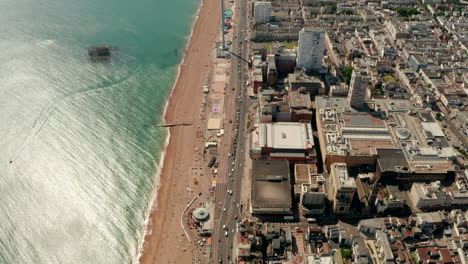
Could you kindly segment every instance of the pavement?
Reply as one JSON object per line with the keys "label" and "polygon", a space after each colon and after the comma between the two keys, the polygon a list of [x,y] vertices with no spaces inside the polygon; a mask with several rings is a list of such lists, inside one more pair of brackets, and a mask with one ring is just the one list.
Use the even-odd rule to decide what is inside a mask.
{"label": "pavement", "polygon": [[[245,39],[247,35],[247,22],[246,17],[247,13],[247,0],[240,0],[236,2],[234,22],[234,34],[231,47],[230,48],[232,52],[230,77],[225,99],[225,131],[230,130],[223,139],[223,143],[220,147],[220,164],[219,179],[224,177],[224,181],[220,179],[216,189],[215,199],[216,203],[215,214],[215,226],[213,232],[213,242],[212,259],[214,263],[229,263],[232,259],[232,251],[233,235],[232,230],[236,230],[236,222],[234,219],[236,215],[240,217],[240,207],[236,207],[240,200],[241,181],[243,174],[244,154],[246,150],[245,130],[247,114],[246,113],[251,103],[248,98],[247,94],[246,83],[248,70],[248,58],[249,54]],[[228,229],[226,238],[223,228],[224,224]],[[232,194],[228,194],[228,190],[232,190]],[[227,153],[231,153],[230,157]]]}

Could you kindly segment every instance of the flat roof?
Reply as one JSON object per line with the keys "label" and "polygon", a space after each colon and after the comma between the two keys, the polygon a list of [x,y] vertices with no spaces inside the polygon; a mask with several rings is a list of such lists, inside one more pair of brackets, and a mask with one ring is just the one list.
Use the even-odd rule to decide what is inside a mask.
{"label": "flat roof", "polygon": [[311,179],[310,178],[311,173],[317,173],[317,167],[310,164],[295,164],[295,184],[301,184],[305,183],[306,184],[310,184]]}
{"label": "flat roof", "polygon": [[289,170],[289,163],[285,160],[253,160],[252,169],[252,187],[251,191],[252,203],[252,208],[269,208],[273,209],[278,208],[290,209],[292,205],[291,188]]}
{"label": "flat roof", "polygon": [[346,97],[332,97],[316,96],[315,99],[316,104],[318,109],[331,108],[333,108],[337,110],[337,112],[351,111],[355,111],[355,110],[349,107]]}
{"label": "flat roof", "polygon": [[356,188],[356,184],[354,178],[349,177],[348,171],[346,163],[333,163],[331,167],[331,173],[332,177],[336,178],[337,182],[341,188]]}
{"label": "flat roof", "polygon": [[352,140],[354,139],[349,140],[349,143],[350,147],[348,151],[353,154],[360,154],[375,155],[377,154],[376,149],[384,149],[388,148],[392,149],[395,148],[394,144],[389,140],[376,140],[363,138],[359,140]]}
{"label": "flat roof", "polygon": [[289,82],[297,82],[306,83],[304,82],[311,83],[321,83],[321,80],[318,78],[314,76],[310,76],[300,73],[290,73],[287,78]]}
{"label": "flat roof", "polygon": [[275,123],[259,124],[260,132],[260,136],[263,137],[260,142],[263,146],[270,147],[277,149],[297,149],[301,150],[311,148],[314,146],[314,141],[312,133],[312,128],[310,123],[279,122]]}
{"label": "flat roof", "polygon": [[311,108],[311,104],[312,104],[309,93],[301,93],[298,91],[291,91],[289,92],[289,96],[290,106],[293,108]]}
{"label": "flat roof", "polygon": [[434,122],[422,122],[421,124],[423,128],[425,131],[429,131],[434,137],[445,137],[445,135],[442,129],[438,123]]}
{"label": "flat roof", "polygon": [[419,115],[422,120],[422,121],[427,122],[436,122],[436,120],[435,120],[430,112],[421,111],[420,110]]}
{"label": "flat roof", "polygon": [[377,149],[377,151],[379,159],[379,163],[382,171],[399,171],[396,167],[407,168],[409,173],[409,165],[408,163],[405,155],[403,149],[399,148],[395,148],[391,149]]}
{"label": "flat roof", "polygon": [[348,127],[373,127],[384,128],[386,127],[385,122],[381,119],[374,117],[368,113],[364,114],[343,114],[343,118],[345,126]]}
{"label": "flat roof", "polygon": [[411,166],[412,170],[416,173],[420,173],[424,174],[425,173],[432,174],[436,173],[440,174],[444,174],[448,172],[453,171],[455,170],[454,165],[446,160],[442,159],[439,160],[425,160],[417,161],[419,160],[410,161],[409,163]]}
{"label": "flat roof", "polygon": [[383,99],[379,98],[374,100],[376,107],[376,108],[380,108],[382,111],[393,112],[398,112],[407,111],[413,109],[413,103],[411,100],[407,99],[399,99],[391,98],[393,99],[387,98]]}

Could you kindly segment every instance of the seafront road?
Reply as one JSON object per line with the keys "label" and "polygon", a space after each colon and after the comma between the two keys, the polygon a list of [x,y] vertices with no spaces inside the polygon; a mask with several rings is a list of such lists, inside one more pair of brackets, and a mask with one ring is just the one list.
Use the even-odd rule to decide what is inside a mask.
{"label": "seafront road", "polygon": [[[221,186],[218,185],[216,192],[216,201],[217,207],[215,213],[215,225],[213,233],[213,262],[218,264],[220,259],[223,263],[228,263],[232,261],[233,235],[232,230],[236,229],[235,215],[240,216],[240,207],[236,207],[240,200],[240,194],[243,171],[244,158],[245,156],[243,152],[247,151],[247,143],[245,140],[247,112],[251,103],[247,95],[246,81],[247,81],[249,48],[246,39],[248,39],[247,8],[247,0],[240,0],[236,2],[234,22],[234,36],[231,47],[231,74],[226,96],[226,120],[233,120],[230,124],[231,131],[229,140],[226,136],[226,146],[220,156],[223,169],[220,176],[225,177]],[[227,190],[232,190],[232,195],[227,194]],[[222,230],[224,224],[228,230]],[[227,231],[228,237],[224,236]],[[231,153],[230,157],[227,152]]]}

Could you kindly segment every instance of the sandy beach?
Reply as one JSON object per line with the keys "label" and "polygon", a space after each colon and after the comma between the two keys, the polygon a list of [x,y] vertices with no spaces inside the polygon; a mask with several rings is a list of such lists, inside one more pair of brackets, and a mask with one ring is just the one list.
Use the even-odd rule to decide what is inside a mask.
{"label": "sandy beach", "polygon": [[202,89],[208,73],[212,67],[212,58],[214,43],[218,34],[220,16],[219,12],[220,2],[215,0],[204,0],[193,29],[192,36],[186,50],[184,61],[180,68],[180,72],[174,89],[170,98],[165,118],[166,123],[189,123],[189,126],[170,127],[170,138],[165,155],[158,193],[157,200],[150,214],[149,225],[144,242],[141,256],[139,260],[141,264],[170,263],[192,263],[192,256],[187,239],[182,229],[180,219],[182,213],[188,202],[200,191],[188,192],[187,187],[192,180],[191,169],[196,163],[195,159],[197,155],[195,149],[203,149],[204,141],[196,134],[205,132],[205,122],[199,118],[201,105],[203,96]]}

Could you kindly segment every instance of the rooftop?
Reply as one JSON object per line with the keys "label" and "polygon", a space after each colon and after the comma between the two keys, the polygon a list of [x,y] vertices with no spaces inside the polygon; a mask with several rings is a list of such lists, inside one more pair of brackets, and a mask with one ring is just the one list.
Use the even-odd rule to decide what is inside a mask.
{"label": "rooftop", "polygon": [[252,208],[255,213],[289,213],[292,205],[291,190],[291,186],[289,177],[289,166],[287,161],[283,160],[253,160],[252,171],[252,188],[251,192],[252,202]]}
{"label": "rooftop", "polygon": [[343,114],[343,118],[344,124],[347,127],[363,127],[382,128],[386,128],[385,122],[381,119],[376,118],[369,114],[362,114],[358,115],[354,114]]}
{"label": "rooftop", "polygon": [[259,124],[259,142],[261,146],[274,148],[275,149],[298,149],[300,150],[313,148],[314,144],[314,140],[312,134],[312,126],[308,123],[280,122],[275,123]]}
{"label": "rooftop", "polygon": [[291,91],[289,92],[289,96],[290,106],[293,108],[298,108],[302,109],[307,108],[305,109],[310,109],[312,104],[309,93],[302,93],[298,91]]}
{"label": "rooftop", "polygon": [[409,170],[409,165],[402,149],[398,148],[396,149],[377,149],[377,151],[379,159],[379,166],[380,164],[381,171],[388,171],[399,172],[404,171],[408,172]]}
{"label": "rooftop", "polygon": [[310,184],[311,182],[311,176],[317,174],[317,169],[315,165],[307,164],[295,164],[295,184]]}
{"label": "rooftop", "polygon": [[333,164],[332,165],[331,174],[336,176],[333,177],[337,177],[339,184],[341,188],[347,188],[345,187],[352,188],[356,188],[356,186],[354,178],[349,177],[347,167],[345,163],[335,163]]}
{"label": "rooftop", "polygon": [[445,248],[440,248],[432,247],[430,248],[417,248],[416,251],[417,256],[420,261],[420,263],[424,264],[433,263],[438,263],[442,264],[447,263],[454,263],[454,261],[452,257],[449,249]]}
{"label": "rooftop", "polygon": [[330,108],[336,109],[337,112],[343,112],[346,110],[355,111],[350,109],[346,97],[332,97],[316,96],[315,98],[316,106],[317,104],[317,109],[321,109]]}

